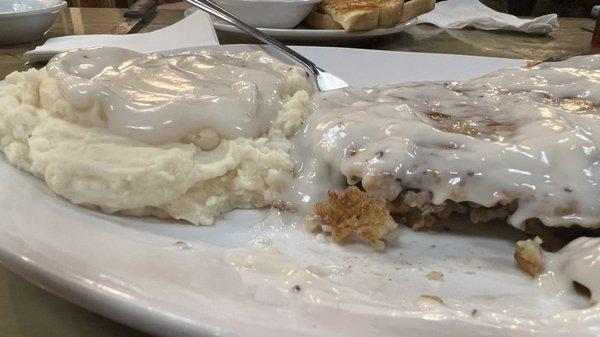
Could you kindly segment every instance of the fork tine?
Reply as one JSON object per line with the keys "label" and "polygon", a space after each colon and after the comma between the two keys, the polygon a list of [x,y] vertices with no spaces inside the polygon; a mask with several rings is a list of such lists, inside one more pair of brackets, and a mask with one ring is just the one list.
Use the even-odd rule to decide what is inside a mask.
{"label": "fork tine", "polygon": [[230,12],[220,6],[211,0],[185,0],[190,4],[229,23],[248,34],[256,38],[264,43],[272,46],[277,50],[296,61],[313,74],[314,78],[317,83],[317,87],[322,91],[334,89],[348,86],[344,81],[318,68],[315,63],[285,45],[274,38],[265,34],[259,30],[245,22]]}

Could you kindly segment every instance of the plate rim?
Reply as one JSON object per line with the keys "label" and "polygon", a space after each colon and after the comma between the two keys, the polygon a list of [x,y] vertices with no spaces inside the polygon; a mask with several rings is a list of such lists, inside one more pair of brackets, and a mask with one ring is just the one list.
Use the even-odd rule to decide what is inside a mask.
{"label": "plate rim", "polygon": [[[212,327],[200,320],[195,321],[193,325],[179,324],[175,318],[160,310],[150,310],[144,306],[145,300],[131,301],[125,301],[117,296],[88,287],[74,279],[60,273],[60,271],[39,263],[40,261],[28,261],[23,258],[27,255],[20,255],[0,245],[0,263],[4,265],[9,269],[37,286],[86,309],[121,323],[152,334],[177,335],[218,335],[224,332],[217,327]],[[225,48],[232,47],[236,48],[245,47],[256,48],[257,45],[230,45],[198,48]],[[416,54],[409,52],[387,51],[363,49],[361,50],[370,53],[397,53]],[[307,46],[299,48],[316,49],[336,49],[355,50],[350,48]],[[484,56],[467,56],[477,58],[488,58]],[[5,156],[1,154],[0,159],[6,162]],[[435,54],[440,56],[445,55],[452,56],[452,54]],[[18,174],[30,175],[23,171]]]}
{"label": "plate rim", "polygon": [[190,327],[179,323],[172,314],[167,320],[167,314],[159,310],[149,310],[143,306],[144,301],[124,301],[120,297],[96,290],[91,287],[87,287],[81,282],[77,282],[74,278],[64,277],[54,269],[46,267],[49,263],[44,266],[40,263],[30,263],[21,256],[6,249],[0,245],[0,264],[32,284],[66,301],[98,315],[134,329],[153,335],[163,336],[180,335],[187,335],[193,332],[193,335],[210,336],[219,336],[222,331],[217,328],[210,329],[210,325],[204,324],[200,321],[194,322],[195,329],[190,331],[181,327]]}
{"label": "plate rim", "polygon": [[[256,28],[265,33],[274,36],[287,37],[291,38],[296,37],[311,38],[340,38],[347,39],[389,35],[399,33],[413,26],[417,23],[417,19],[414,18],[398,24],[392,27],[384,28],[379,28],[366,31],[349,32],[344,30],[316,29],[292,28],[288,29],[272,28]],[[233,33],[244,34],[232,25],[213,18],[213,24],[216,30]]]}

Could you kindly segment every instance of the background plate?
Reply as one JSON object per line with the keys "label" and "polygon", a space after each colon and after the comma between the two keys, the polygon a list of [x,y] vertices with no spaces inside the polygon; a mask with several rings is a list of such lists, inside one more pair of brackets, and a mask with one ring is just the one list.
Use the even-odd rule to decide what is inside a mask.
{"label": "background plate", "polygon": [[[212,227],[197,227],[177,222],[112,216],[74,206],[51,193],[42,182],[10,166],[0,156],[0,261],[12,270],[44,288],[82,306],[120,322],[154,334],[169,336],[223,335],[228,336],[439,336],[442,330],[444,336],[593,336],[598,322],[583,322],[567,326],[551,318],[556,312],[589,306],[586,300],[571,294],[550,295],[530,278],[517,270],[512,259],[514,243],[522,234],[506,225],[474,226],[461,222],[450,224],[450,231],[433,234],[402,229],[394,246],[381,255],[364,244],[352,243],[342,247],[332,244],[327,237],[311,235],[292,223],[282,221],[267,210],[236,211],[226,215]],[[524,61],[465,56],[390,52],[340,48],[298,47],[297,50],[355,86],[423,80],[466,79],[500,68],[523,65]],[[441,281],[430,281],[425,276],[431,271],[440,271],[445,275]],[[419,295],[437,295],[445,304],[423,298]],[[238,50],[260,47],[250,46],[215,47]]]}
{"label": "background plate", "polygon": [[[289,29],[263,28],[257,28],[262,32],[283,41],[289,40],[296,41],[337,41],[342,42],[357,41],[377,37],[395,34],[403,31],[415,25],[417,20],[412,19],[389,28],[383,28],[360,32],[348,32],[344,30],[308,29],[295,28]],[[219,19],[212,17],[214,26],[216,30],[242,36],[248,35],[235,27]],[[185,10],[184,15],[187,16],[199,9],[191,7]]]}

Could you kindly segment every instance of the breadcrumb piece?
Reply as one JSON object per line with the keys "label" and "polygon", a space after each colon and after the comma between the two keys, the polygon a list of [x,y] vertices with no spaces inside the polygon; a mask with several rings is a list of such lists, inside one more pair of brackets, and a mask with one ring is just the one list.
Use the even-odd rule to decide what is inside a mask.
{"label": "breadcrumb piece", "polygon": [[319,216],[314,214],[308,216],[304,219],[304,223],[306,230],[312,233],[317,233],[321,231],[321,221]]}
{"label": "breadcrumb piece", "polygon": [[438,271],[430,271],[426,276],[428,280],[441,280],[443,277],[443,273],[442,273]]}
{"label": "breadcrumb piece", "polygon": [[522,241],[517,241],[517,247],[514,254],[514,257],[519,267],[534,278],[543,272],[545,268],[545,264],[543,254],[540,246],[543,241],[537,236],[532,240],[530,239]]}
{"label": "breadcrumb piece", "polygon": [[[350,236],[355,233],[367,239],[375,249],[381,251],[386,247],[386,243],[394,237],[397,225],[389,213],[385,206],[386,201],[382,198],[369,197],[367,193],[354,186],[350,186],[340,194],[330,191],[327,200],[320,202],[315,205],[315,213],[319,218],[322,231],[331,233],[333,241],[337,243],[342,243]],[[313,217],[308,220],[312,223],[306,227],[315,229],[314,221],[316,219]]]}
{"label": "breadcrumb piece", "polygon": [[433,295],[424,294],[419,296],[419,299],[424,300],[432,300],[441,304],[444,304],[444,301],[439,296]]}

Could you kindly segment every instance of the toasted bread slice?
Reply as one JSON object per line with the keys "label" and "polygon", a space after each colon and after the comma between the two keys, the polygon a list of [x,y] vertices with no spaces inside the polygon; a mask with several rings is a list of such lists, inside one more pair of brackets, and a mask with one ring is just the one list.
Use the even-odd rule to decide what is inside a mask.
{"label": "toasted bread slice", "polygon": [[317,11],[312,11],[305,20],[305,24],[310,27],[318,29],[337,30],[342,30],[344,29],[340,24],[333,20],[333,19],[329,14],[321,13]]}
{"label": "toasted bread slice", "polygon": [[404,0],[324,0],[316,9],[317,12],[330,15],[331,19],[341,25],[346,31],[353,31],[368,30],[383,27],[389,27],[399,23],[402,17],[402,13]]}
{"label": "toasted bread slice", "polygon": [[[401,19],[397,22],[393,24],[390,22],[388,26],[392,26],[400,22],[404,22],[426,13],[434,9],[435,5],[435,0],[408,0],[403,3],[403,8],[401,12]],[[306,24],[310,27],[318,29],[344,29],[344,27],[333,19],[331,15],[324,13],[324,10],[320,6],[311,12],[305,21]],[[386,22],[386,14],[384,14],[382,22]],[[378,20],[378,27],[379,25],[379,18]],[[380,15],[381,17],[381,10]]]}
{"label": "toasted bread slice", "polygon": [[403,14],[403,10],[404,0],[399,1],[393,1],[389,3],[384,4],[383,3],[379,9],[379,15],[378,28],[392,27],[400,23]]}
{"label": "toasted bread slice", "polygon": [[412,0],[404,2],[404,6],[401,22],[404,22],[431,11],[435,8],[436,0]]}

